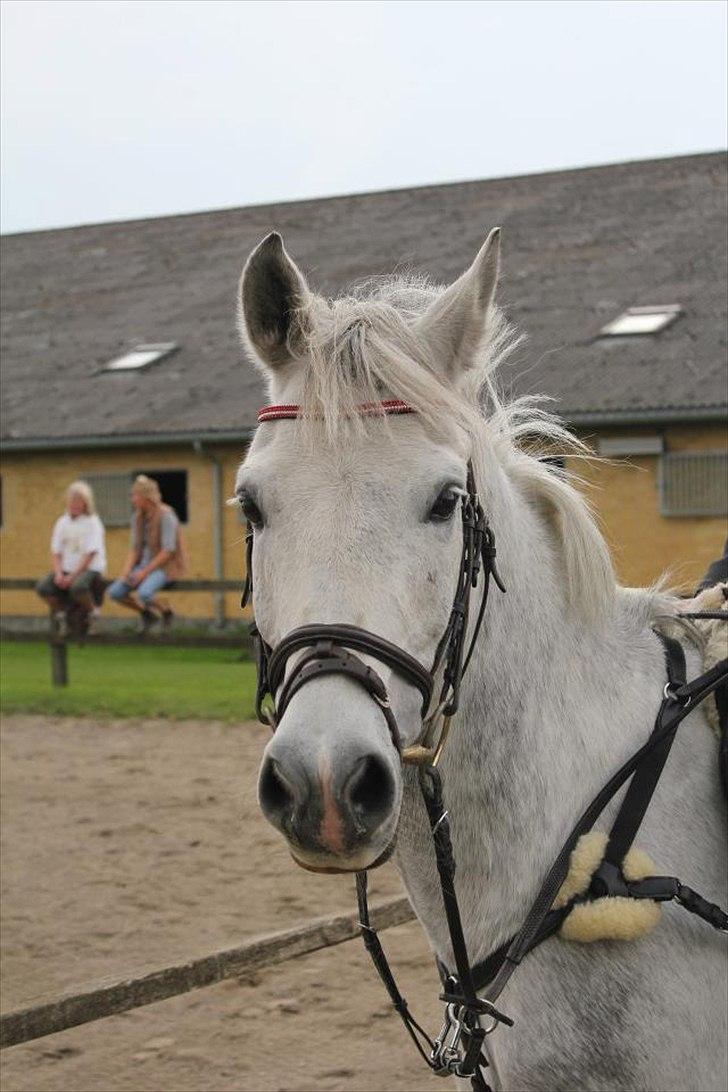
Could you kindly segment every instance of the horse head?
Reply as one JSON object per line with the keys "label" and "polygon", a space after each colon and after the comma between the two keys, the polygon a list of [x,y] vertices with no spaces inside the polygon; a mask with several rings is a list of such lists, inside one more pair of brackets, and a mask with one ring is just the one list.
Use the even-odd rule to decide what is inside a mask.
{"label": "horse head", "polygon": [[[475,356],[498,320],[492,301],[498,274],[499,233],[492,232],[470,268],[445,292],[410,278],[396,278],[359,294],[330,302],[313,293],[276,234],[268,236],[251,255],[243,271],[240,295],[241,330],[253,357],[267,378],[271,403],[296,408],[295,415],[263,418],[237,477],[236,494],[253,532],[251,559],[256,624],[266,647],[273,650],[303,626],[353,627],[382,639],[422,666],[433,664],[451,613],[463,547],[461,507],[467,497],[471,435],[462,392]],[[437,700],[419,690],[400,663],[370,655],[365,646],[355,660],[376,677],[376,684],[362,686],[361,669],[307,671],[304,685],[289,685],[305,652],[291,649],[272,686],[285,707],[263,757],[258,800],[268,820],[283,833],[298,864],[317,870],[360,870],[385,858],[394,843],[403,793],[400,752],[422,740],[423,722]],[[395,418],[377,410],[392,400],[417,411]],[[348,655],[323,649],[318,663]]]}

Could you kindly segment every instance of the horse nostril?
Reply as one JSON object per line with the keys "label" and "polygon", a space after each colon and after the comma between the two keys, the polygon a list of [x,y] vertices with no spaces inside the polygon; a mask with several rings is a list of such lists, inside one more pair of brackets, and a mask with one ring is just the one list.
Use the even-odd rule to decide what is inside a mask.
{"label": "horse nostril", "polygon": [[259,802],[264,813],[270,816],[280,816],[287,811],[292,811],[294,802],[294,795],[291,788],[281,774],[278,765],[273,758],[267,757],[264,761],[261,771],[258,788]]}
{"label": "horse nostril", "polygon": [[368,829],[372,829],[379,825],[391,812],[394,802],[395,790],[394,781],[388,767],[383,760],[372,754],[360,760],[344,786],[343,794],[351,810]]}

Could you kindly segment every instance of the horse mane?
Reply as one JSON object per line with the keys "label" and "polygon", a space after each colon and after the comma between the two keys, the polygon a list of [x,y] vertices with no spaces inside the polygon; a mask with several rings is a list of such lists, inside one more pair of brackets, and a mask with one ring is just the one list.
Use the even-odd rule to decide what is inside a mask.
{"label": "horse mane", "polygon": [[[315,419],[333,444],[344,430],[371,428],[372,420],[355,412],[356,404],[391,398],[402,399],[416,410],[426,429],[438,437],[449,438],[457,428],[484,440],[511,481],[545,513],[556,537],[557,552],[562,562],[570,604],[594,621],[614,609],[616,581],[608,549],[587,501],[573,483],[577,478],[557,470],[545,459],[555,455],[593,459],[592,453],[546,406],[548,399],[530,396],[509,399],[498,390],[497,368],[522,340],[496,307],[491,307],[481,346],[472,365],[457,384],[443,378],[417,330],[417,320],[442,290],[424,277],[402,273],[361,282],[349,295],[331,300],[310,297],[298,318],[305,337],[305,374],[302,400],[303,428]],[[391,427],[387,419],[379,419],[380,427]]]}

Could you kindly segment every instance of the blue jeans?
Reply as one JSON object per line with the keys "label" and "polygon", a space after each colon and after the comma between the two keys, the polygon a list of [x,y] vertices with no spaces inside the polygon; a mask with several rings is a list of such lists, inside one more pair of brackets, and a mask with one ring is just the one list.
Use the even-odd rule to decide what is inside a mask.
{"label": "blue jeans", "polygon": [[[169,581],[163,569],[156,569],[146,576],[136,588],[120,579],[115,580],[106,591],[112,600],[120,601],[134,591],[145,606]],[[137,567],[132,573],[138,572],[141,567]]]}

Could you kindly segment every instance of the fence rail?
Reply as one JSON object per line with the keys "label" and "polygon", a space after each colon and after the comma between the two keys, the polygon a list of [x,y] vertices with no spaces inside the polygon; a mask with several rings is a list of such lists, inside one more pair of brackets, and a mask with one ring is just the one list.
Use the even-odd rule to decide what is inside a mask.
{"label": "fence rail", "polygon": [[[150,636],[139,634],[101,634],[85,637],[83,641],[97,645],[144,645],[182,647],[245,648],[245,639],[239,634],[163,634]],[[48,636],[51,667],[51,681],[54,686],[68,686],[68,644],[74,637],[52,631]],[[228,579],[212,580],[208,579],[192,580],[180,579],[167,586],[165,591],[182,592],[242,592],[243,579],[234,580]],[[0,578],[0,591],[34,590],[38,582],[38,578],[23,577],[19,578]],[[3,637],[27,641],[42,639],[43,634],[25,632],[18,634],[2,632]]]}
{"label": "fence rail", "polygon": [[[84,638],[85,643],[96,646],[128,646],[163,647],[195,647],[237,649],[247,651],[248,641],[245,631],[238,630],[231,633],[157,633],[147,636],[138,635],[133,633],[101,633]],[[25,643],[49,640],[47,632],[7,629],[0,626],[0,639]],[[74,642],[74,638],[57,638],[56,643]]]}
{"label": "fence rail", "polygon": [[[358,915],[340,915],[316,920],[300,927],[254,939],[236,948],[216,952],[185,963],[153,970],[139,977],[125,979],[54,999],[0,1016],[0,1049],[12,1046],[217,983],[283,961],[351,940],[360,934]],[[372,908],[371,925],[379,930],[409,922],[415,915],[407,898],[402,897]]]}
{"label": "fence rail", "polygon": [[[214,580],[206,579],[194,580],[180,579],[169,585],[166,590],[185,592],[206,592],[223,591],[242,592],[243,584],[243,579],[228,579]],[[24,577],[20,578],[0,578],[0,590],[34,590],[38,582],[38,578]],[[106,581],[107,585],[112,581]]]}

